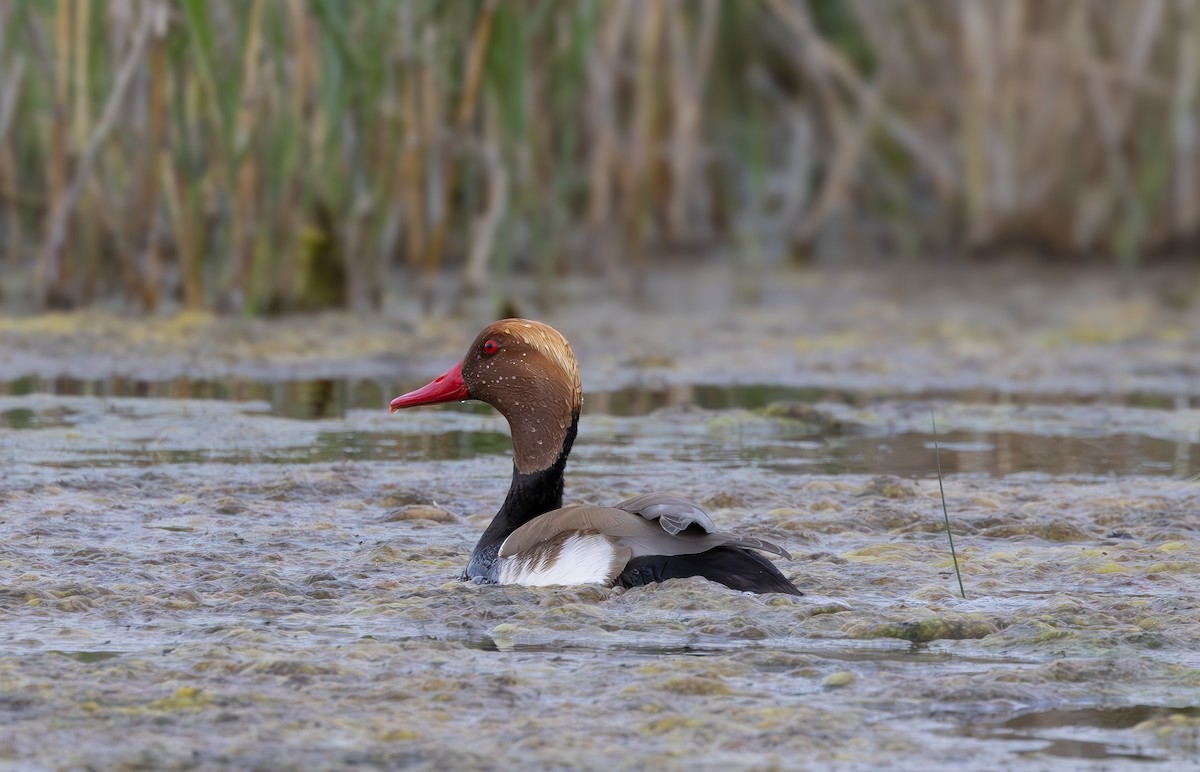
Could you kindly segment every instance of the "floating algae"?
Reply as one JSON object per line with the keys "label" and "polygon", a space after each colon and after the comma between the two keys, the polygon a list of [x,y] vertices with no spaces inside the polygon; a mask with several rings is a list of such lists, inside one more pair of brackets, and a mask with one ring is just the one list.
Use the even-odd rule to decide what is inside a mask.
{"label": "floating algae", "polygon": [[[503,418],[459,405],[399,425],[383,411],[384,399],[443,370],[464,342],[449,322],[419,326],[333,314],[296,325],[204,318],[124,329],[118,317],[2,323],[0,447],[5,473],[0,505],[0,655],[0,764],[21,768],[424,767],[501,769],[515,756],[535,767],[815,767],[959,769],[1101,761],[1180,767],[1194,759],[1200,640],[1200,521],[1200,391],[1194,377],[1197,320],[1106,300],[1127,342],[1064,348],[1076,333],[1008,320],[1010,304],[1053,326],[1071,321],[1069,302],[1038,288],[995,305],[996,283],[901,312],[894,282],[868,298],[848,289],[872,278],[826,283],[770,288],[789,300],[748,314],[710,303],[702,335],[679,338],[693,323],[571,307],[565,328],[588,372],[587,412],[568,473],[567,501],[604,503],[667,486],[706,504],[719,526],[784,544],[796,557],[777,565],[807,593],[804,598],[748,596],[696,579],[628,589],[487,587],[457,581],[469,551],[505,493],[512,470]],[[927,418],[937,408],[948,505],[970,601],[958,599],[941,527]],[[949,304],[973,324],[961,338],[936,323]],[[1091,274],[1064,288],[1076,299]],[[627,358],[631,338],[645,355]]]}

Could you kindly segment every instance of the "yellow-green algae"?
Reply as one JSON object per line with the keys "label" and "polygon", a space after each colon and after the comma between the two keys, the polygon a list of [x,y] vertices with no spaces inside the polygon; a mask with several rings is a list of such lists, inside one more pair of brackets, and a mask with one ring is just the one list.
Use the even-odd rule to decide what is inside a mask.
{"label": "yellow-green algae", "polygon": [[[0,557],[15,578],[5,599],[7,647],[0,672],[22,704],[21,733],[0,742],[0,758],[35,758],[39,752],[25,737],[57,738],[85,726],[118,739],[90,752],[91,763],[145,758],[167,766],[195,748],[214,763],[252,756],[304,765],[331,760],[400,763],[402,747],[447,764],[487,766],[516,730],[530,739],[529,752],[548,765],[583,758],[620,764],[616,748],[637,747],[651,763],[669,764],[683,745],[723,764],[868,761],[937,749],[936,735],[912,733],[909,722],[928,720],[933,705],[1083,700],[1100,688],[1107,699],[1166,700],[1197,683],[1172,663],[1200,646],[1192,612],[1200,541],[1184,533],[1156,540],[1159,518],[1176,511],[1180,523],[1200,500],[1194,487],[1162,480],[1043,483],[1038,494],[1066,502],[1055,515],[1089,532],[1091,514],[1112,501],[1153,495],[1165,502],[1152,511],[1127,508],[1118,525],[1130,538],[1063,543],[1032,533],[987,537],[977,527],[963,546],[970,602],[952,594],[947,554],[937,534],[893,531],[884,519],[865,517],[838,529],[814,529],[830,512],[809,512],[807,502],[831,498],[851,514],[887,505],[905,518],[926,516],[928,480],[909,483],[916,495],[904,500],[860,494],[870,479],[753,485],[762,473],[742,474],[733,491],[740,505],[721,511],[722,525],[775,536],[781,518],[816,534],[814,544],[791,545],[796,559],[778,563],[808,594],[804,597],[742,595],[695,579],[634,589],[489,587],[455,581],[478,530],[417,519],[389,521],[385,486],[420,486],[455,518],[484,506],[507,481],[488,459],[443,464],[434,474],[400,465],[311,466],[284,470],[238,467],[108,471],[103,483],[124,510],[95,499],[93,472],[22,468],[10,484]],[[682,486],[706,498],[721,493],[702,466],[676,465]],[[173,723],[179,750],[156,746],[137,722],[152,714]],[[965,486],[998,501],[1025,495],[1022,482],[973,480]],[[954,515],[965,527],[1006,517],[1004,509],[966,504]],[[571,487],[574,497],[599,500],[614,480],[585,476]],[[112,650],[102,662],[45,653]],[[228,514],[205,515],[207,501],[240,501]],[[350,487],[376,504],[342,507]],[[193,530],[157,530],[164,523],[195,522]],[[871,741],[860,733],[864,719],[879,727]],[[469,725],[475,745],[454,741]],[[278,496],[292,486],[304,496]]]}
{"label": "yellow-green algae", "polygon": [[[841,474],[836,467],[777,466],[778,458],[740,456],[739,437],[788,432],[789,421],[747,411],[618,419],[588,416],[569,469],[568,500],[608,503],[649,488],[674,488],[712,508],[719,526],[780,542],[795,555],[776,564],[808,594],[802,598],[745,596],[695,579],[634,589],[485,587],[456,581],[474,541],[503,496],[512,466],[500,453],[447,456],[396,427],[504,434],[500,418],[439,412],[390,416],[380,409],[306,423],[267,414],[265,406],[197,400],[132,400],[53,397],[59,424],[2,433],[5,476],[0,498],[0,683],[0,761],[18,768],[402,767],[807,768],[1005,768],[1017,762],[1012,741],[961,740],[954,730],[1026,706],[1091,704],[1189,706],[1200,684],[1198,485],[1183,479],[1075,475],[1068,466],[1005,479],[967,468],[948,478],[947,496],[970,600],[955,597],[933,480]],[[703,325],[569,307],[563,327],[584,360],[588,387],[668,376],[671,382],[787,377],[854,387],[817,408],[837,421],[904,431],[928,415],[923,403],[872,401],[871,390],[1004,383],[1031,390],[1090,388],[1174,388],[1195,358],[1197,319],[1122,299],[1083,316],[1064,297],[1095,279],[1076,275],[1070,287],[1008,298],[1040,323],[1009,322],[988,300],[1004,282],[947,293],[908,311],[880,278],[797,279],[807,302],[760,310],[713,311]],[[444,370],[475,333],[459,320],[422,324],[335,314],[297,324],[180,316],[145,325],[100,313],[0,321],[1,370],[31,362],[50,371],[240,374],[349,373],[415,382]],[[1195,407],[1153,410],[1116,404],[1026,405],[1000,397],[939,406],[939,429],[983,432],[1113,430],[1087,441],[1104,446],[1117,434],[1191,445],[1200,426]],[[1124,729],[1169,766],[1194,757],[1194,724],[1184,715]],[[346,436],[394,440],[396,455],[358,463],[349,452],[303,464],[288,454]],[[632,324],[640,340],[636,362],[606,324]],[[436,507],[450,517],[388,519],[404,507]],[[873,280],[881,290],[870,302],[844,302]],[[962,326],[944,324],[946,306],[961,301]]]}

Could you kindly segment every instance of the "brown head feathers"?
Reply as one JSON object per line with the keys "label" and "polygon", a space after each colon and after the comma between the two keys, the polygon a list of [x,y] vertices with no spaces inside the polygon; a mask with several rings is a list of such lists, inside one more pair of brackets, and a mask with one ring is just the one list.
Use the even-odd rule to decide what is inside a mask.
{"label": "brown head feathers", "polygon": [[462,377],[471,398],[489,403],[508,419],[514,441],[514,461],[519,471],[524,473],[549,468],[563,450],[569,428],[577,419],[582,403],[582,390],[578,363],[568,341],[554,328],[536,321],[515,318],[497,321],[483,329],[472,344],[462,362]]}

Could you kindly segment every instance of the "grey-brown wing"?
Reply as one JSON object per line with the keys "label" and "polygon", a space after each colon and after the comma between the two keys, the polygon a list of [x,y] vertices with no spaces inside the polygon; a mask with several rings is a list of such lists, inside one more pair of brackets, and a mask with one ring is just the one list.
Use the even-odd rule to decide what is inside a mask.
{"label": "grey-brown wing", "polygon": [[[656,520],[663,531],[671,535],[690,536],[689,527],[696,526],[705,532],[721,539],[720,545],[745,547],[766,552],[790,559],[791,555],[784,548],[761,539],[719,532],[709,515],[694,502],[673,494],[657,492],[639,496],[617,504],[616,508],[636,514],[647,520]],[[657,554],[684,554],[678,553],[655,553]]]}
{"label": "grey-brown wing", "polygon": [[617,504],[615,508],[636,514],[648,520],[658,520],[662,530],[672,535],[681,533],[693,524],[708,533],[715,533],[717,529],[709,515],[696,504],[682,497],[666,493],[648,493]]}
{"label": "grey-brown wing", "polygon": [[778,546],[753,537],[743,537],[728,533],[695,531],[671,533],[660,527],[661,517],[656,521],[622,509],[589,505],[579,505],[559,509],[544,514],[517,529],[501,545],[499,557],[507,558],[534,548],[538,544],[555,538],[566,532],[594,532],[614,537],[620,545],[631,549],[631,557],[650,555],[679,555],[700,553],[719,546],[734,546],[755,549],[787,557],[788,553]]}
{"label": "grey-brown wing", "polygon": [[654,522],[620,509],[588,505],[566,507],[543,514],[514,531],[502,544],[499,554],[503,559],[535,548],[538,544],[552,540],[567,532],[595,532],[616,538],[619,543],[632,549],[635,557],[646,554],[679,554],[701,552],[719,544],[703,545],[700,539],[710,534],[691,533],[680,536],[667,533]]}

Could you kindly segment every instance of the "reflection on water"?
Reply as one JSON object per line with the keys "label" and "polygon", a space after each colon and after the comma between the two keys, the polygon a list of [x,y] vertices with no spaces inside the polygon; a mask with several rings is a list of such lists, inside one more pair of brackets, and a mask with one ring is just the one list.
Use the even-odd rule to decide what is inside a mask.
{"label": "reflection on water", "polygon": [[[291,418],[312,419],[343,417],[350,409],[384,409],[393,396],[418,387],[420,383],[321,379],[266,382],[233,378],[219,381],[182,378],[154,381],[119,378],[92,381],[67,378],[48,379],[29,377],[0,383],[0,395],[47,394],[61,396],[132,397],[167,399],[211,399],[242,402],[254,401],[268,404],[273,415]],[[853,403],[858,396],[847,392],[762,385],[742,386],[681,385],[655,389],[631,388],[605,392],[589,392],[585,401],[585,413],[621,416],[641,416],[660,409],[694,407],[713,410],[735,408],[758,409],[780,400],[807,402],[830,401]],[[46,416],[18,415],[16,410],[3,413],[0,424],[16,428],[28,428],[33,420],[44,420]],[[463,405],[459,409],[487,409],[472,405]]]}
{"label": "reflection on water", "polygon": [[1149,719],[1177,716],[1192,718],[1200,717],[1200,708],[1195,707],[1175,708],[1143,705],[1125,706],[1126,707],[1062,709],[1035,711],[1020,714],[1004,722],[1004,728],[1021,730],[1064,727],[1069,726],[1086,726],[1104,729],[1129,729]]}
{"label": "reflection on water", "polygon": [[166,449],[148,448],[81,450],[72,459],[48,461],[44,465],[64,468],[146,466],[193,463],[239,464],[248,463],[292,464],[331,463],[357,460],[453,460],[468,459],[480,455],[503,455],[511,448],[509,435],[498,432],[474,432],[450,431],[436,434],[369,435],[352,432],[325,432],[318,435],[317,442],[311,445],[262,449]]}
{"label": "reflection on water", "polygon": [[[1181,443],[1138,435],[1118,435],[1102,438],[1042,436],[1009,432],[954,432],[940,436],[943,471],[947,474],[972,474],[1000,477],[1018,473],[1039,473],[1057,476],[1078,475],[1160,475],[1186,477],[1200,469],[1200,444]],[[847,457],[847,471],[886,473],[910,477],[928,476],[933,437],[924,433],[905,433],[882,438],[850,438],[843,449]]]}
{"label": "reflection on water", "polygon": [[[267,382],[234,378],[219,380],[180,378],[164,380],[142,380],[120,377],[103,380],[85,380],[63,377],[51,379],[27,377],[0,383],[0,395],[22,396],[32,394],[46,394],[62,396],[130,397],[164,399],[208,399],[241,402],[264,402],[270,405],[272,414],[289,418],[312,419],[344,416],[348,409],[382,407],[390,385],[369,381],[355,381],[324,379]],[[0,416],[0,427],[29,428],[20,422],[32,418],[13,415],[16,411],[9,411]]]}
{"label": "reflection on water", "polygon": [[[777,402],[864,404],[875,399],[902,399],[912,401],[939,401],[977,404],[1102,405],[1168,410],[1200,406],[1200,398],[1158,393],[1130,392],[1101,396],[1060,393],[1020,393],[978,389],[885,393],[840,389],[792,387],[762,384],[732,385],[679,384],[654,388],[634,387],[586,394],[584,413],[637,417],[667,408],[736,409],[760,409]],[[418,382],[347,379],[260,381],[235,378],[208,380],[183,377],[163,380],[143,380],[121,377],[102,380],[28,377],[0,383],[0,397],[36,394],[75,396],[211,399],[242,402],[253,401],[268,403],[272,414],[284,417],[306,419],[343,417],[350,409],[384,409],[392,397],[422,385]],[[5,414],[2,425],[19,428],[20,417]]]}
{"label": "reflection on water", "polygon": [[1024,712],[1002,721],[964,724],[957,733],[971,738],[1010,741],[1027,746],[1018,751],[1018,755],[1026,757],[1054,757],[1098,760],[1113,759],[1148,762],[1166,761],[1168,756],[1159,749],[1146,746],[1142,737],[1132,736],[1126,732],[1151,719],[1192,718],[1200,717],[1200,708],[1192,707],[1178,708],[1144,705],[1111,708],[1088,707],[1068,709],[1054,709]]}
{"label": "reflection on water", "polygon": [[[751,465],[782,473],[821,474],[889,474],[917,479],[934,475],[932,434],[884,424],[852,427],[821,421],[822,411],[809,405],[910,405],[937,398],[956,404],[1010,405],[1013,396],[973,392],[941,395],[881,394],[757,385],[729,387],[686,385],[652,389],[631,388],[587,394],[584,415],[609,416],[599,428],[595,421],[586,423],[577,443],[577,457],[592,466],[658,461],[695,462],[728,469]],[[148,438],[77,444],[72,453],[42,459],[43,464],[68,467],[211,463],[313,463],[352,460],[453,460],[510,453],[509,437],[498,426],[438,426],[397,418],[364,426],[345,420],[351,411],[382,412],[389,398],[414,384],[327,380],[262,382],[236,379],[145,381],[117,378],[105,381],[27,378],[0,384],[0,429],[24,430],[74,427],[87,432],[98,418],[70,400],[3,405],[4,395],[139,397],[159,400],[202,399],[248,406],[238,416],[248,421],[258,416],[298,419],[317,430],[301,442],[282,433],[268,441],[249,444],[182,440],[174,443]],[[1187,478],[1200,473],[1200,444],[1185,434],[1172,440],[1137,426],[1091,437],[1044,431],[950,431],[940,435],[944,472],[997,477],[1025,473],[1059,476],[1167,476]],[[1186,407],[1157,395],[1131,394],[1107,403],[1154,408],[1153,415],[1170,415],[1169,409]],[[760,409],[783,403],[806,420],[766,419]],[[468,403],[441,408],[465,416],[492,416],[486,405]],[[1026,395],[1029,404],[1074,404],[1068,395]],[[126,403],[106,406],[102,412],[132,419],[140,418]],[[647,415],[662,419],[654,422],[618,420]]]}

